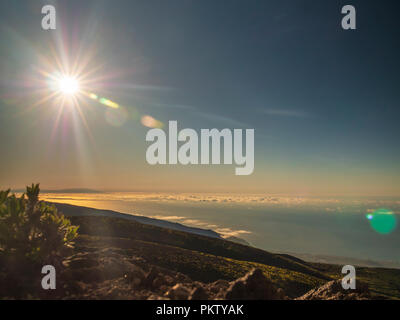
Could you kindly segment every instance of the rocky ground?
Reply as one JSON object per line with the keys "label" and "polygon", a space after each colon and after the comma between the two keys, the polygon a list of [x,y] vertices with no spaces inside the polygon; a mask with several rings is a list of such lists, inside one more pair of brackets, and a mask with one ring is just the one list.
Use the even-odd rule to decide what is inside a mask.
{"label": "rocky ground", "polygon": [[[235,281],[220,280],[210,283],[205,283],[191,280],[188,276],[159,267],[150,264],[141,257],[127,257],[119,253],[117,249],[110,248],[74,254],[64,261],[64,269],[60,275],[61,284],[57,292],[60,298],[69,299],[124,299],[157,300],[161,299],[194,300],[210,300],[214,299],[241,300],[251,299],[260,300],[271,300],[288,299],[282,289],[276,288],[270,280],[259,269],[255,269]],[[331,299],[371,299],[368,289],[365,285],[357,283],[357,290],[346,291],[342,289],[340,281],[331,281],[320,287],[312,290],[297,299],[302,300]]]}
{"label": "rocky ground", "polygon": [[371,295],[367,285],[359,281],[357,283],[357,288],[353,290],[344,290],[342,287],[341,280],[333,280],[318,288],[311,290],[296,300],[371,300]]}

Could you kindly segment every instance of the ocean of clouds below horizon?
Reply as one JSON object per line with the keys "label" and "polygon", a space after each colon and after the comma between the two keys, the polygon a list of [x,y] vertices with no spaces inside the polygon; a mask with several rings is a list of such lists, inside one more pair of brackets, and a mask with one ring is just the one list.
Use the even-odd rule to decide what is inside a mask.
{"label": "ocean of clouds below horizon", "polygon": [[58,201],[113,201],[136,202],[158,202],[180,204],[203,204],[228,205],[267,206],[287,208],[313,208],[330,212],[342,212],[350,209],[354,212],[358,211],[367,212],[381,208],[390,208],[396,214],[400,214],[400,199],[374,198],[351,199],[349,198],[327,197],[285,196],[251,195],[228,194],[174,193],[161,193],[116,192],[112,193],[88,194],[81,193],[71,194],[72,193],[64,194],[45,193],[40,196],[44,200],[57,202]]}

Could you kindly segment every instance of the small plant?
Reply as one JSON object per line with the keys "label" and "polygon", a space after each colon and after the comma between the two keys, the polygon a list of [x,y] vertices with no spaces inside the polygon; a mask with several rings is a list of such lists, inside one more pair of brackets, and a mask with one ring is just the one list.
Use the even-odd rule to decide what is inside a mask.
{"label": "small plant", "polygon": [[18,197],[14,194],[10,194],[10,190],[0,191],[0,279],[15,287],[16,282],[24,282],[24,276],[31,274],[34,269],[36,274],[39,268],[46,264],[51,264],[57,267],[61,265],[62,260],[68,253],[69,249],[73,247],[74,240],[77,236],[78,226],[72,226],[70,220],[56,210],[55,205],[51,205],[39,200],[39,184],[33,185],[26,187],[26,193]]}

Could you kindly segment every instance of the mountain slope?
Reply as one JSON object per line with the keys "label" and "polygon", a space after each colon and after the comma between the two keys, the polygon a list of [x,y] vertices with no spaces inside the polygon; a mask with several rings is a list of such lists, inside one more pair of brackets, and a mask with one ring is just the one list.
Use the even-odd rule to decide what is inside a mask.
{"label": "mountain slope", "polygon": [[206,236],[214,238],[222,238],[216,231],[186,226],[181,224],[168,221],[141,216],[128,214],[125,214],[110,210],[103,210],[86,207],[67,204],[61,203],[53,203],[57,208],[67,216],[100,216],[118,218],[124,219],[132,221],[136,221],[144,224],[148,224],[161,227],[192,233]]}
{"label": "mountain slope", "polygon": [[264,264],[299,272],[326,280],[331,279],[308,264],[296,258],[291,259],[291,256],[282,256],[270,253],[263,250],[220,239],[213,238],[155,226],[139,223],[136,221],[127,221],[123,219],[106,217],[75,217],[70,217],[73,224],[80,225],[79,233],[87,235],[116,238],[122,238],[145,241],[155,243],[206,253],[227,258]]}
{"label": "mountain slope", "polygon": [[[207,288],[207,283],[222,281],[232,281],[247,274],[255,268],[259,270],[278,288],[282,288],[285,295],[291,298],[296,298],[335,279],[339,279],[343,276],[340,271],[340,266],[310,263],[304,261],[287,254],[274,254],[263,250],[218,238],[201,235],[139,222],[134,219],[119,218],[114,212],[112,216],[90,215],[81,215],[81,211],[73,211],[74,206],[70,206],[68,211],[63,210],[66,215],[70,217],[72,223],[80,226],[79,231],[80,235],[76,242],[75,255],[89,255],[95,252],[110,252],[119,261],[134,261],[134,264],[149,272],[153,267],[165,274],[173,274],[176,279],[184,278],[189,288],[200,280]],[[400,270],[363,268],[360,274],[362,281],[371,286],[371,292],[381,298],[400,298]],[[105,267],[101,271],[88,268],[81,270],[72,277],[75,281],[93,283],[97,281],[110,280],[101,272],[112,273],[113,267]],[[158,296],[166,288],[156,286]],[[85,208],[84,212],[95,212]],[[86,293],[88,298],[93,293]],[[118,277],[124,276],[123,271]],[[103,289],[108,288],[106,283]],[[160,281],[166,277],[162,276]]]}

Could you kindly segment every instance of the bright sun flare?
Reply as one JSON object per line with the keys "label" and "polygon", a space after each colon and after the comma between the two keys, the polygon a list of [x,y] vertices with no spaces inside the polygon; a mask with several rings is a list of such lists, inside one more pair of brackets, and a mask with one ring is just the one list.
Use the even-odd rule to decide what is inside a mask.
{"label": "bright sun flare", "polygon": [[71,95],[73,95],[79,91],[79,85],[78,80],[72,77],[64,77],[58,80],[58,90],[64,94]]}

